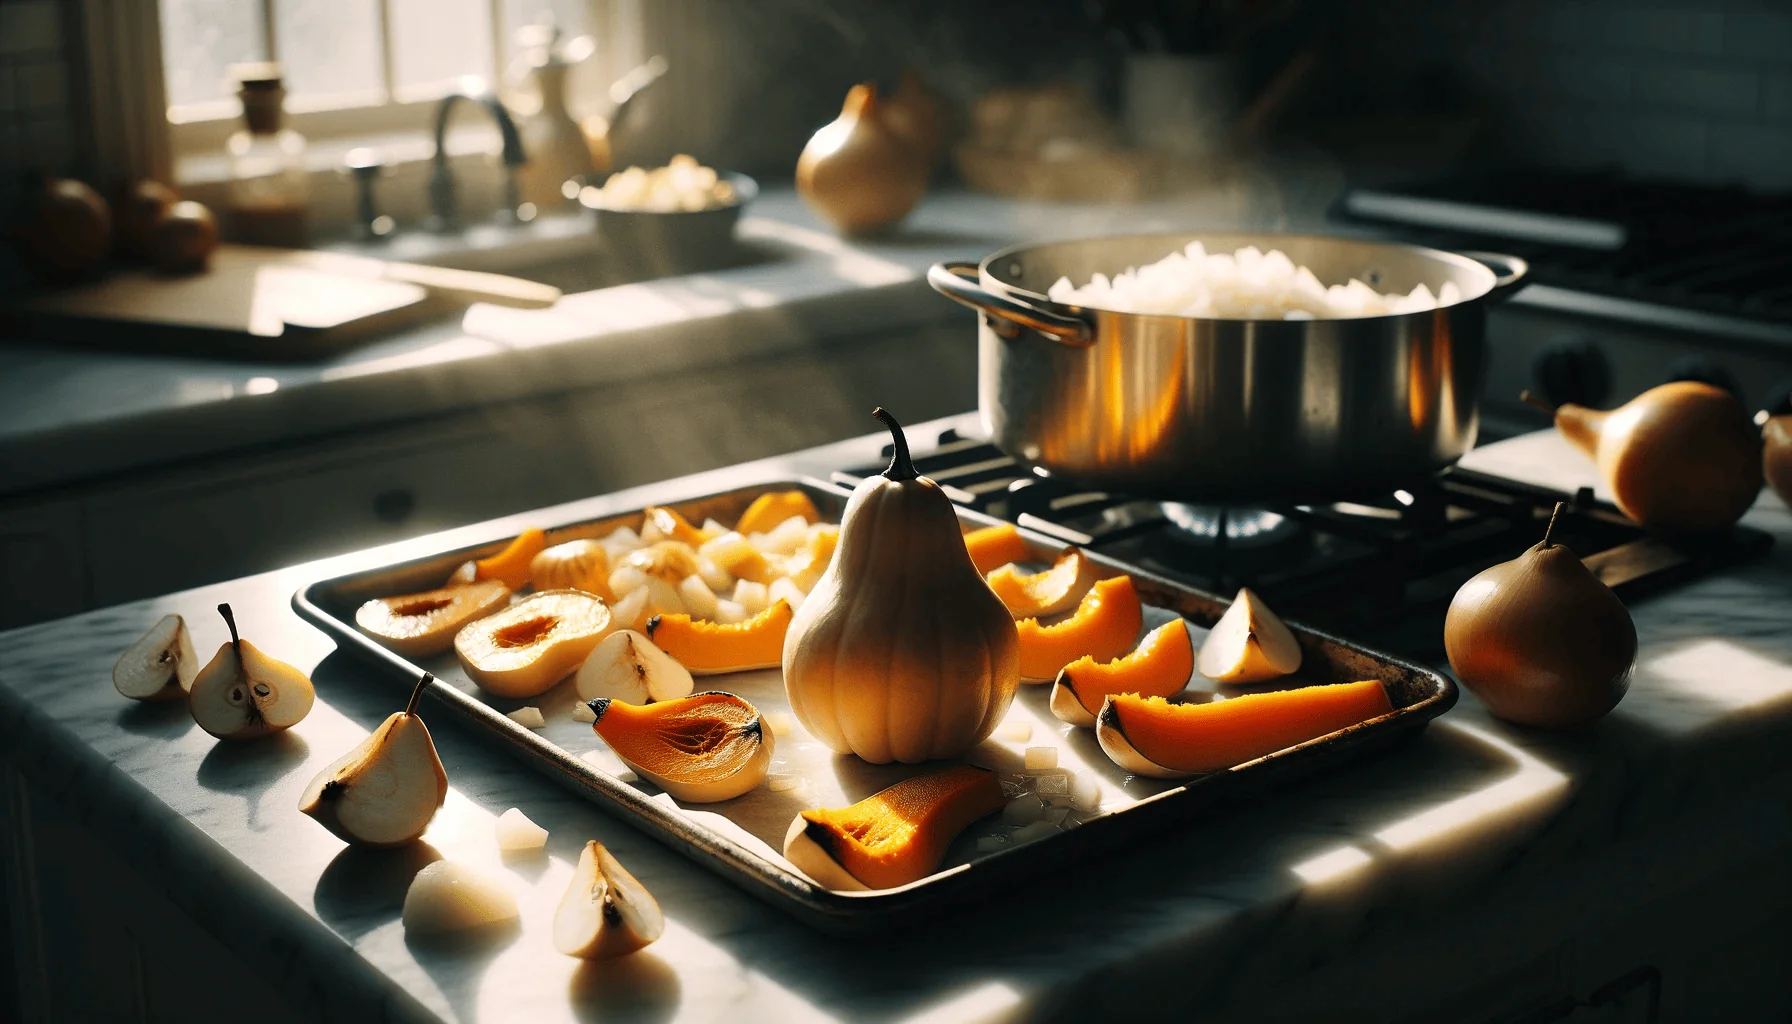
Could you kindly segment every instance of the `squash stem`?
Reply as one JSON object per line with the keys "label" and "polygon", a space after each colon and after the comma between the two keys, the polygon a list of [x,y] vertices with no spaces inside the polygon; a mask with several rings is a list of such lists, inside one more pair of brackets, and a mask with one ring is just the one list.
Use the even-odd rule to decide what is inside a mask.
{"label": "squash stem", "polygon": [[903,429],[898,421],[882,407],[876,407],[872,414],[887,427],[893,437],[893,452],[890,466],[881,474],[888,479],[902,481],[917,479],[919,475],[913,464],[908,444]]}
{"label": "squash stem", "polygon": [[1554,507],[1540,545],[1546,551],[1551,545],[1551,538],[1559,517],[1566,503],[1559,500]]}
{"label": "squash stem", "polygon": [[435,680],[431,673],[425,672],[413,690],[405,709],[406,716],[415,715],[422,696],[427,687]]}

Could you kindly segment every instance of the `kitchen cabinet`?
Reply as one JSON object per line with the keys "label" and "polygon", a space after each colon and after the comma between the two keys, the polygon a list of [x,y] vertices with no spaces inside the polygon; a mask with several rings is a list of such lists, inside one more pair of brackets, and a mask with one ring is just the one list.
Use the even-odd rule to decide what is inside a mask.
{"label": "kitchen cabinet", "polygon": [[865,432],[871,407],[886,404],[905,420],[918,421],[964,411],[975,405],[976,347],[968,325],[957,319],[931,329],[835,338],[769,358],[740,362],[718,361],[712,368],[479,407],[445,416],[224,456],[86,484],[41,501],[25,496],[0,509],[0,629],[314,559],[569,500],[803,448]]}

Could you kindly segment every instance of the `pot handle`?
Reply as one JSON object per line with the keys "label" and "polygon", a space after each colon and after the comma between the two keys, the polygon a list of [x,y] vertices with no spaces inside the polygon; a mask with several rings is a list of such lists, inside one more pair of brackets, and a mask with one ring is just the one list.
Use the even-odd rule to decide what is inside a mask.
{"label": "pot handle", "polygon": [[1496,274],[1496,283],[1486,297],[1491,301],[1502,301],[1526,285],[1529,272],[1528,260],[1512,255],[1486,251],[1461,251],[1460,254],[1485,265]]}
{"label": "pot handle", "polygon": [[948,298],[993,317],[1031,329],[1070,347],[1088,347],[1094,343],[1094,326],[1087,320],[1037,308],[1026,303],[988,292],[968,278],[975,278],[979,272],[977,264],[967,261],[935,263],[928,271],[927,281],[937,291]]}

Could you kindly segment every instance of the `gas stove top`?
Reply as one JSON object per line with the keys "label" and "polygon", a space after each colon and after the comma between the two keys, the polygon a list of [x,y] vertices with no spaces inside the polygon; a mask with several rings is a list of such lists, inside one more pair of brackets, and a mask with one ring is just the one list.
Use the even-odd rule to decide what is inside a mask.
{"label": "gas stove top", "polygon": [[[1483,569],[1514,557],[1538,541],[1560,493],[1456,467],[1376,498],[1322,505],[1208,506],[1158,502],[1081,489],[1030,470],[986,442],[947,429],[929,451],[917,446],[913,460],[922,473],[942,485],[954,502],[1221,596],[1248,585],[1282,614],[1338,635],[1425,661],[1441,660],[1442,615],[1460,584]],[[1651,536],[1585,491],[1570,498],[1554,534],[1626,599],[1765,552],[1772,537],[1747,527],[1711,541],[1671,543]],[[834,472],[833,481],[850,488],[883,465]]]}

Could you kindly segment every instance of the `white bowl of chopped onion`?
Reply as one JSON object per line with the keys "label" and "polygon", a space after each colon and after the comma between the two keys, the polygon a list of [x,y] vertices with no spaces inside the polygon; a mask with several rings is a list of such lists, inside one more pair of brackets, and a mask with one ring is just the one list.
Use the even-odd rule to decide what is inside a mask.
{"label": "white bowl of chopped onion", "polygon": [[716,171],[681,153],[663,167],[647,170],[635,166],[609,175],[601,185],[587,185],[578,192],[581,205],[593,211],[600,241],[613,256],[628,262],[648,264],[664,272],[728,263],[733,251],[733,233],[743,207],[757,195],[757,184],[747,175]]}

